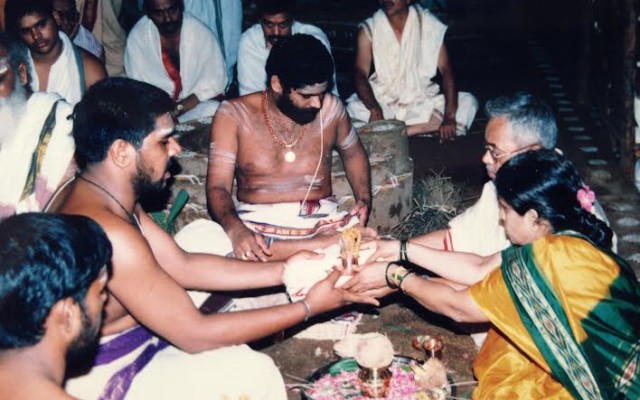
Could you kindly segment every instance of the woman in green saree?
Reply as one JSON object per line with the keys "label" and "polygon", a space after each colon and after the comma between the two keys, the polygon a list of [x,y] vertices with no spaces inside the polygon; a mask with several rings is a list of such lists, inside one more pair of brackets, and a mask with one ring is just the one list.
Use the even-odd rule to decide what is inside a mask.
{"label": "woman in green saree", "polygon": [[450,283],[423,277],[395,263],[375,262],[367,265],[343,287],[382,296],[398,288],[427,308],[461,322],[491,322],[492,328],[474,363],[474,371],[479,382],[473,398],[481,399],[640,399],[640,285],[630,266],[609,250],[612,231],[590,212],[596,196],[583,182],[572,164],[562,156],[551,150],[538,150],[517,155],[500,168],[495,181],[500,204],[500,217],[513,246],[500,253],[485,257],[462,253],[439,251],[408,242],[380,241],[373,259],[399,257],[446,278]]}

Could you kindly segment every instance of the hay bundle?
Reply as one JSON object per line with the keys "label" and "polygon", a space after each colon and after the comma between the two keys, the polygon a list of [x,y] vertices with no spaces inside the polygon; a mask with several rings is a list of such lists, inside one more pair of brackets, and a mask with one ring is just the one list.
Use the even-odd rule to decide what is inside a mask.
{"label": "hay bundle", "polygon": [[405,218],[395,227],[391,230],[390,235],[398,239],[407,239],[440,229],[446,228],[449,221],[459,212],[462,202],[462,188],[454,185],[450,178],[442,176],[442,173],[432,173],[432,175],[424,178],[416,182],[413,189],[413,200],[414,206]]}

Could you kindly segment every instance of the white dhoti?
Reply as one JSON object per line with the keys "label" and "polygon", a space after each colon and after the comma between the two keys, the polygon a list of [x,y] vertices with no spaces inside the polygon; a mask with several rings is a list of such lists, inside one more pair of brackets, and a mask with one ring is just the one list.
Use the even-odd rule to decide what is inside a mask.
{"label": "white dhoti", "polygon": [[[433,113],[443,115],[445,102],[439,87],[433,80],[437,73],[438,60],[447,27],[428,11],[417,5],[409,7],[409,14],[399,43],[386,15],[381,9],[360,25],[371,40],[375,72],[368,78],[375,97],[382,109],[385,119],[398,119],[410,125],[426,123],[432,118]],[[474,119],[478,106],[477,100],[469,93],[461,92],[458,96],[458,108],[456,113],[457,129],[458,134],[464,134]],[[355,93],[347,101],[347,110],[356,123],[362,124],[368,122],[370,113]]]}
{"label": "white dhoti", "polygon": [[[479,106],[476,98],[472,94],[465,92],[458,92],[458,107],[456,113],[456,119],[457,127],[456,131],[458,136],[465,135],[467,130],[469,129],[474,119]],[[403,120],[407,125],[414,125],[428,122],[434,113],[438,119],[442,120],[445,108],[445,99],[443,94],[438,94],[432,98],[433,104],[433,108],[430,113],[426,113],[427,107],[422,112],[420,108],[414,108],[408,111]],[[358,128],[369,122],[370,112],[356,95],[354,94],[348,99],[347,110],[352,120],[353,125]],[[385,104],[380,104],[383,111],[384,119],[399,119],[394,110]]]}
{"label": "white dhoti", "polygon": [[279,371],[273,362],[268,356],[254,351],[245,345],[227,347],[195,354],[188,354],[176,348],[138,327],[119,334],[102,338],[100,351],[96,360],[96,364],[87,375],[68,380],[65,389],[73,396],[86,400],[103,398],[112,400],[125,398],[129,400],[170,399],[210,400],[215,399],[278,399],[283,400],[287,398],[283,380]]}

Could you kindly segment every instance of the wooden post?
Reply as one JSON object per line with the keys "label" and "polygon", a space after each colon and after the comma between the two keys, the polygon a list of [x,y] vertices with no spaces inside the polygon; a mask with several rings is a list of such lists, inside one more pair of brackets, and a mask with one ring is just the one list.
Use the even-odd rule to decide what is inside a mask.
{"label": "wooden post", "polygon": [[635,160],[635,134],[634,111],[634,104],[636,73],[636,28],[637,20],[636,0],[624,0],[623,5],[624,12],[622,14],[624,30],[623,35],[623,53],[622,74],[623,78],[622,85],[622,114],[623,118],[622,125],[623,130],[622,135],[620,149],[621,158],[620,162],[624,170],[629,176],[633,175]]}

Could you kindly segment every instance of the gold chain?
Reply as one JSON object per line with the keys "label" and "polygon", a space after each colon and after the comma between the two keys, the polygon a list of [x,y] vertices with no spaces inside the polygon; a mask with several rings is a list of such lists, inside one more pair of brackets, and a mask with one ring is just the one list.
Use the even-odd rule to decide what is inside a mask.
{"label": "gold chain", "polygon": [[278,134],[275,131],[268,116],[266,104],[267,102],[267,92],[266,89],[263,93],[261,106],[264,120],[268,130],[273,138],[278,144],[284,148],[289,149],[293,148],[302,138],[305,134],[307,130],[307,125],[303,125],[297,137],[289,144]]}

